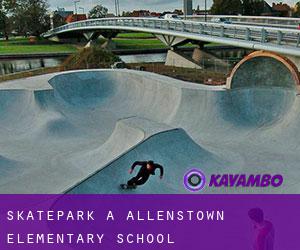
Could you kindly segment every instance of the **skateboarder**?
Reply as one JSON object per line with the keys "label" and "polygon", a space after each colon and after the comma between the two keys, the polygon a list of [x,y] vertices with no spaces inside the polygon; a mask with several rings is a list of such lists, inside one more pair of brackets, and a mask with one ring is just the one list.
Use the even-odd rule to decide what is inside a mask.
{"label": "skateboarder", "polygon": [[274,228],[271,222],[268,221],[264,219],[264,215],[263,211],[259,208],[254,208],[249,211],[248,214],[251,220],[253,221],[254,225],[254,240],[253,249],[256,250],[273,250],[274,248]]}
{"label": "skateboarder", "polygon": [[158,167],[160,170],[160,179],[162,179],[163,178],[164,170],[162,166],[153,162],[153,161],[147,161],[139,162],[141,161],[138,161],[134,162],[129,171],[130,174],[132,174],[135,167],[139,165],[141,167],[137,175],[131,179],[127,182],[127,185],[120,185],[124,188],[134,188],[138,185],[142,185],[146,183],[150,176],[151,175],[155,175],[155,171]]}

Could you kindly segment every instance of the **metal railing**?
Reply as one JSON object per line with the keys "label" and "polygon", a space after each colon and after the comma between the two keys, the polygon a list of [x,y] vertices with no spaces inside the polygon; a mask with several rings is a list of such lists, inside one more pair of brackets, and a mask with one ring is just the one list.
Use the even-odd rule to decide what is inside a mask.
{"label": "metal railing", "polygon": [[257,50],[265,50],[277,52],[285,54],[300,56],[300,50],[299,46],[300,42],[300,30],[283,28],[256,26],[248,26],[244,25],[206,22],[202,22],[186,20],[170,20],[155,18],[105,18],[101,19],[92,19],[68,24],[54,29],[42,35],[47,38],[61,33],[81,30],[82,31],[90,31],[104,29],[136,31],[167,35],[178,37],[183,37],[187,39],[219,43]]}
{"label": "metal railing", "polygon": [[[247,16],[227,15],[207,15],[206,18],[208,22],[223,18],[230,22],[234,24],[251,25],[269,26],[274,27],[281,27],[297,29],[300,23],[300,18],[282,17],[260,16]],[[205,15],[191,15],[186,17],[188,20],[199,21],[205,21]]]}

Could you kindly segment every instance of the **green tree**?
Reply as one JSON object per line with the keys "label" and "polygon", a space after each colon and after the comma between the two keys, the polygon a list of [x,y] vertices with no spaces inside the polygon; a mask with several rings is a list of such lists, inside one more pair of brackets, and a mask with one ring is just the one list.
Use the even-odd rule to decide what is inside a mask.
{"label": "green tree", "polygon": [[243,15],[256,16],[258,16],[265,12],[265,4],[263,0],[243,0],[242,7],[243,5]]}
{"label": "green tree", "polygon": [[53,19],[54,28],[61,26],[66,24],[66,22],[65,18],[60,15],[56,12],[54,12]]}
{"label": "green tree", "polygon": [[18,0],[0,0],[0,9],[8,11],[14,9],[15,5],[16,7],[16,1]]}
{"label": "green tree", "polygon": [[27,36],[28,35],[40,36],[44,32],[50,29],[50,17],[48,11],[48,4],[47,0],[17,0],[17,4],[15,8],[13,13],[14,27],[19,34]]}
{"label": "green tree", "polygon": [[132,13],[128,11],[125,12],[124,10],[122,13],[122,17],[130,17]]}
{"label": "green tree", "polygon": [[7,27],[7,22],[8,24],[6,13],[5,15],[4,11],[0,10],[0,30],[1,36],[5,36],[6,40],[8,40]]}
{"label": "green tree", "polygon": [[101,18],[107,17],[106,16],[108,12],[108,9],[105,7],[101,5],[97,5],[89,12],[88,17],[92,19]]}
{"label": "green tree", "polygon": [[9,34],[11,30],[10,19],[10,14],[16,5],[16,1],[14,0],[0,0],[0,32],[6,39],[7,41],[9,38]]}
{"label": "green tree", "polygon": [[15,32],[16,32],[20,35],[27,36],[27,29],[28,31],[27,22],[28,24],[27,20],[28,18],[24,15],[26,11],[24,6],[20,5],[18,5],[15,9],[13,13],[13,18],[12,16],[13,23],[13,27]]}
{"label": "green tree", "polygon": [[294,9],[293,13],[293,17],[300,17],[300,2],[297,2]]}
{"label": "green tree", "polygon": [[214,0],[213,3],[211,10],[211,13],[215,15],[234,15],[241,14],[242,12],[242,4],[240,0]]}

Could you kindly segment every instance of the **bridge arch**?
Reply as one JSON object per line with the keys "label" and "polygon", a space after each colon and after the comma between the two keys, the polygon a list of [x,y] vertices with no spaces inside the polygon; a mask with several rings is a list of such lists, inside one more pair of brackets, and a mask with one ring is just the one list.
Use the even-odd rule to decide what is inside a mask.
{"label": "bridge arch", "polygon": [[244,58],[238,63],[236,65],[231,72],[227,80],[227,88],[230,89],[250,87],[273,87],[294,88],[300,93],[300,75],[297,67],[292,61],[287,58],[283,56],[273,52],[261,51],[255,51]]}

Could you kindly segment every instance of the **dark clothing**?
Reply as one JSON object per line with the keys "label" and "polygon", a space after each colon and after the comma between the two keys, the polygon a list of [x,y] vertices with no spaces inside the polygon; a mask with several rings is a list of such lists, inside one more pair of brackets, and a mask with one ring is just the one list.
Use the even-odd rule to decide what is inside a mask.
{"label": "dark clothing", "polygon": [[144,175],[144,174],[147,175],[155,175],[155,171],[158,167],[160,170],[160,176],[163,176],[164,170],[163,172],[163,167],[161,165],[154,163],[152,166],[151,170],[148,170],[147,167],[147,162],[142,162],[136,161],[136,163],[135,161],[131,167],[132,170],[134,170],[134,169],[137,165],[141,166],[141,168],[139,172],[140,173]]}
{"label": "dark clothing", "polygon": [[134,177],[127,182],[127,185],[130,186],[137,185],[141,185],[145,184],[148,179],[149,179],[150,175],[141,175],[139,172],[138,175],[135,177]]}
{"label": "dark clothing", "polygon": [[151,165],[151,169],[147,169],[147,162],[140,162],[136,161],[132,166],[131,169],[134,170],[134,169],[137,165],[141,166],[141,167],[137,175],[128,181],[127,184],[131,186],[134,185],[143,185],[149,179],[150,175],[155,175],[155,171],[158,167],[160,170],[160,176],[163,176],[164,172],[162,165],[156,164]]}

